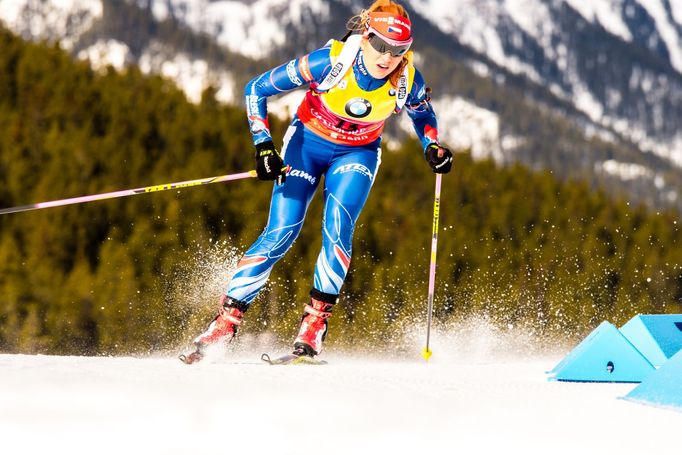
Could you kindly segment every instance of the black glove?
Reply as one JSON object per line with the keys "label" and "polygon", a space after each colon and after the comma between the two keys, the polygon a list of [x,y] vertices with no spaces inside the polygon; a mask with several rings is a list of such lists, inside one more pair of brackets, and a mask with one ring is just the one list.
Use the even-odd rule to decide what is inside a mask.
{"label": "black glove", "polygon": [[255,156],[256,160],[256,170],[258,179],[271,181],[276,180],[280,183],[284,182],[286,178],[286,168],[280,155],[276,149],[272,141],[266,141],[256,145],[256,152]]}
{"label": "black glove", "polygon": [[435,143],[431,143],[425,150],[425,157],[432,169],[434,173],[439,173],[444,174],[450,172],[452,167],[453,157],[452,152],[447,148]]}

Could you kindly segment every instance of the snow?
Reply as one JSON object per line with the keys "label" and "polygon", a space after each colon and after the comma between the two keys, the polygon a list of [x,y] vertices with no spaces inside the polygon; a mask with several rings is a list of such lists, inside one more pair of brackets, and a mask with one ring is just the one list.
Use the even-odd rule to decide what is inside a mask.
{"label": "snow", "polygon": [[579,79],[576,78],[572,81],[573,85],[573,97],[576,108],[587,114],[594,122],[601,123],[604,114],[602,104],[594,97],[592,93]]}
{"label": "snow", "polygon": [[653,179],[655,174],[650,169],[638,164],[619,162],[615,160],[608,160],[601,163],[598,163],[594,166],[599,167],[606,173],[617,176],[622,180],[627,181],[644,178]]}
{"label": "snow", "polygon": [[96,70],[100,70],[105,69],[109,64],[117,70],[122,71],[132,60],[132,55],[128,46],[124,43],[113,39],[108,40],[101,40],[86,49],[82,50],[78,53],[78,58],[82,60],[89,60],[91,66]]}
{"label": "snow", "polygon": [[596,1],[574,0],[564,0],[568,4],[589,22],[598,22],[607,30],[612,34],[619,37],[628,42],[631,42],[633,37],[629,29],[625,23],[621,14],[624,0],[606,0]]}
{"label": "snow", "polygon": [[[322,1],[300,0],[257,0],[252,2],[219,0],[152,0],[152,12],[157,19],[162,20],[172,17],[187,25],[194,31],[207,33],[215,37],[217,42],[235,52],[254,58],[265,58],[270,54],[273,48],[282,46],[286,39],[285,27],[289,24],[300,26],[310,16],[324,19],[329,17],[330,12],[328,3]],[[145,5],[149,0],[136,0],[141,5]]]}
{"label": "snow", "polygon": [[80,35],[90,29],[94,21],[102,17],[103,11],[101,0],[52,0],[48,2],[40,0],[0,0],[0,19],[6,26],[25,38],[38,39],[61,40],[61,45],[66,49],[71,49],[74,43],[78,41]]}
{"label": "snow", "polygon": [[290,92],[275,96],[268,99],[268,113],[284,120],[293,118],[307,91],[303,89],[297,89]]}
{"label": "snow", "polygon": [[[450,0],[446,2],[442,0],[412,0],[407,2],[416,12],[424,17],[445,33],[457,36],[459,41],[486,55],[492,60],[515,74],[523,74],[535,82],[540,82],[541,78],[531,64],[526,63],[516,56],[506,54],[500,36],[496,28],[504,15],[503,6],[495,2],[480,2],[476,0]],[[438,11],[438,16],[433,15],[433,11]],[[539,9],[541,5],[536,5]]]}
{"label": "snow", "polygon": [[[654,154],[669,161],[674,165],[682,168],[682,132],[679,132],[671,138],[666,140],[654,140],[649,137],[646,132],[638,125],[625,119],[604,115],[601,120],[601,124],[611,128],[624,137],[636,143],[642,151]],[[596,135],[605,140],[611,140],[602,130]],[[591,131],[587,130],[588,135],[592,134]]]}
{"label": "snow", "polygon": [[211,68],[206,60],[193,58],[186,53],[177,53],[165,48],[161,43],[153,42],[139,59],[140,70],[147,74],[159,74],[175,82],[185,93],[190,101],[196,103],[200,102],[203,91],[210,85],[217,88],[216,99],[225,103],[234,103],[236,99],[234,78],[231,73]]}
{"label": "snow", "polygon": [[[678,28],[676,31],[675,22],[682,25],[682,3],[678,0],[672,0],[668,2],[673,17],[670,17],[662,0],[638,0],[639,3],[655,21],[657,30],[669,50],[671,63],[678,72],[682,72],[682,37]],[[577,11],[588,21],[600,23],[606,30],[628,42],[632,42],[633,36],[624,21],[623,14],[624,0],[603,0],[599,1],[565,0],[571,7]]]}
{"label": "snow", "polygon": [[417,453],[632,454],[667,453],[679,443],[676,435],[682,423],[682,413],[619,400],[636,385],[547,382],[545,372],[555,366],[562,356],[548,355],[521,357],[468,351],[469,356],[454,354],[471,346],[439,346],[428,364],[415,352],[401,359],[380,359],[337,353],[323,355],[331,364],[322,366],[270,366],[259,362],[260,351],[240,351],[187,367],[171,355],[143,357],[77,357],[0,355],[0,433],[4,453],[41,454],[96,454],[146,453],[150,454],[225,453],[329,454],[370,453],[412,454]]}
{"label": "snow", "polygon": [[[499,39],[496,35],[495,27],[499,14],[498,7],[489,2],[484,6],[478,5],[476,0],[452,0],[445,2],[441,0],[413,0],[408,2],[416,12],[430,21],[443,32],[455,35],[463,42],[477,50],[483,52],[487,51],[493,60],[504,57]],[[486,14],[482,14],[478,9],[483,9]],[[434,16],[433,11],[438,11],[438,15]]]}
{"label": "snow", "polygon": [[674,0],[670,2],[671,11],[674,22],[678,24],[678,25],[682,25],[682,2]]}
{"label": "snow", "polygon": [[[639,0],[639,2],[647,11],[654,20],[658,31],[666,45],[670,55],[670,59],[673,66],[678,72],[682,72],[682,38],[676,29],[674,24],[669,21],[669,17],[665,7],[660,0]],[[674,0],[669,3],[677,3]]]}
{"label": "snow", "polygon": [[[552,4],[538,0],[500,0],[484,2],[473,0],[407,0],[411,7],[445,33],[457,36],[459,41],[486,55],[497,64],[516,74],[523,74],[531,80],[546,85],[557,97],[571,102],[599,126],[612,127],[626,137],[634,140],[641,148],[666,158],[678,166],[682,161],[682,149],[677,136],[672,138],[654,138],[647,134],[644,126],[640,123],[622,118],[615,118],[610,112],[619,107],[623,99],[621,95],[611,90],[603,104],[581,78],[577,69],[576,54],[561,43],[556,43],[557,35],[550,11],[556,9],[556,1]],[[569,84],[567,88],[543,79],[536,69],[521,57],[507,53],[502,46],[499,27],[504,22],[511,23],[534,40],[542,49],[546,57],[556,62],[563,74],[562,79]],[[632,42],[632,36],[624,20],[623,0],[559,0],[565,2],[590,22],[600,24],[611,33],[627,41]],[[658,30],[670,51],[672,65],[682,72],[682,43],[679,30],[674,29],[673,20],[666,12],[662,0],[638,0],[639,4],[654,18]],[[635,66],[629,86],[635,90],[639,84],[647,94],[647,104],[654,106],[652,114],[653,128],[663,129],[664,121],[660,99],[671,96],[669,85],[666,81],[651,74],[644,74]],[[674,20],[682,16],[682,1],[669,2]],[[479,65],[473,68],[478,74],[487,75],[486,67]],[[510,36],[512,42],[519,37]]]}
{"label": "snow", "polygon": [[[491,157],[499,162],[503,161],[502,152],[500,146],[500,122],[498,114],[478,106],[462,97],[442,96],[432,101],[432,105],[438,119],[439,140],[454,150],[470,149],[472,156],[478,159]],[[401,114],[399,120],[399,128],[410,135],[416,138],[412,122],[406,114]],[[388,141],[390,145],[399,146],[399,144]]]}
{"label": "snow", "polygon": [[[535,38],[549,57],[554,57],[554,46],[551,39],[553,30],[552,25],[552,18],[548,6],[543,3],[539,3],[535,0],[505,0],[505,6],[506,10],[509,15],[524,32]],[[532,10],[532,14],[528,13]]]}
{"label": "snow", "polygon": [[[625,22],[625,0],[557,0],[551,3],[540,0],[405,0],[406,4],[444,32],[456,36],[459,41],[488,56],[491,60],[515,74],[522,74],[531,80],[546,86],[558,97],[571,102],[597,124],[614,129],[637,143],[639,147],[670,160],[676,165],[682,163],[682,133],[671,138],[647,131],[644,122],[617,117],[613,110],[622,108],[624,97],[610,89],[603,104],[579,76],[573,51],[562,44],[551,15],[560,3],[566,3],[589,21],[600,24],[614,35],[631,42],[632,36]],[[273,49],[285,44],[287,28],[304,28],[312,19],[326,21],[332,12],[330,2],[325,0],[127,0],[146,7],[149,2],[155,17],[160,20],[172,17],[181,24],[195,31],[213,36],[219,44],[235,52],[255,58],[271,55]],[[33,39],[60,40],[63,48],[72,49],[82,36],[103,14],[101,0],[0,0],[0,21],[19,35]],[[145,72],[162,74],[176,82],[194,103],[199,100],[202,92],[209,84],[218,87],[217,97],[221,102],[236,103],[241,97],[241,87],[235,87],[234,75],[224,70],[218,71],[205,61],[185,54],[177,54],[169,47],[154,42],[137,62]],[[682,0],[635,0],[655,20],[657,30],[670,52],[671,64],[682,72],[682,30]],[[634,69],[630,82],[632,87],[641,86],[646,92],[646,104],[653,107],[651,114],[652,128],[663,131],[665,120],[661,99],[675,95],[670,84],[653,74]],[[79,53],[79,58],[88,58],[96,69],[111,65],[120,70],[135,60],[126,44],[105,38]],[[510,39],[519,47],[522,34],[536,41],[549,61],[554,61],[562,73],[555,81],[545,79],[520,49],[510,53],[503,45],[500,29],[511,30]],[[485,154],[498,154],[499,149],[495,122],[475,118],[475,122],[486,125],[486,129],[478,133],[441,131],[452,136],[449,141],[475,145],[474,150],[486,150]],[[294,94],[272,102],[273,114],[289,117],[301,95]],[[467,62],[478,74],[489,77],[492,73],[485,63]],[[360,0],[342,0],[357,10],[367,4]],[[445,107],[443,117],[448,115],[451,98],[437,101]],[[496,74],[499,83],[503,83],[504,75]],[[445,118],[445,124],[458,121]]]}

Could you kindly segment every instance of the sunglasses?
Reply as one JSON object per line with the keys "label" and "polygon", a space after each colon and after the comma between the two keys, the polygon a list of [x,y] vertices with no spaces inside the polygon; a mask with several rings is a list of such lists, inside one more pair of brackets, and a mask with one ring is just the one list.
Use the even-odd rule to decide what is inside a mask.
{"label": "sunglasses", "polygon": [[411,40],[404,44],[400,45],[394,45],[387,42],[379,36],[371,32],[368,36],[368,40],[373,49],[382,54],[389,53],[393,57],[399,57],[404,55],[409,49],[413,41]]}

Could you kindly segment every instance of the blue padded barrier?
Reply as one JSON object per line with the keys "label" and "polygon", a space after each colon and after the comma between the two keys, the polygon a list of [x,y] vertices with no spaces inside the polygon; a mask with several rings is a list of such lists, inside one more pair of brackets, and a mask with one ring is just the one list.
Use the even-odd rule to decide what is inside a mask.
{"label": "blue padded barrier", "polygon": [[679,351],[659,369],[631,391],[624,399],[631,401],[678,410],[682,412],[682,351]]}
{"label": "blue padded barrier", "polygon": [[620,328],[621,333],[655,366],[660,367],[682,349],[682,314],[660,314],[656,315],[637,315]]}
{"label": "blue padded barrier", "polygon": [[549,380],[591,382],[640,382],[655,371],[654,367],[613,324],[604,321],[577,346],[550,372]]}

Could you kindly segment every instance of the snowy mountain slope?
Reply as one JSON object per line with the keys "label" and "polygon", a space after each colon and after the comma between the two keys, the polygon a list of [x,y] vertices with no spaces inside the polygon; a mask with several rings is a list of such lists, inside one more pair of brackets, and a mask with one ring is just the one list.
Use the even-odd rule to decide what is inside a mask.
{"label": "snowy mountain slope", "polygon": [[[493,156],[499,161],[521,160],[537,168],[552,167],[561,174],[570,168],[594,181],[606,182],[649,202],[679,204],[682,185],[679,168],[682,164],[682,95],[680,2],[669,0],[550,0],[405,0],[415,24],[417,62],[432,85],[444,137],[458,147],[470,146],[476,156]],[[243,84],[260,71],[322,45],[329,37],[341,37],[347,18],[368,2],[355,0],[258,0],[250,2],[234,0],[0,0],[0,21],[24,37],[36,39],[58,39],[77,56],[90,59],[95,67],[137,64],[146,72],[160,73],[175,80],[195,102],[209,84],[218,87],[219,100],[240,104]],[[528,151],[533,128],[518,130],[504,114],[504,100],[520,94],[537,107],[538,121],[545,122],[545,114],[562,119],[579,129],[587,142],[596,138],[629,151],[595,153],[567,143],[553,151],[559,159]],[[495,100],[480,101],[438,71],[461,71],[462,64],[474,72],[473,78],[491,81],[500,93]],[[275,113],[288,114],[297,94],[270,103]],[[386,135],[403,135],[412,128],[403,124],[389,127]],[[621,169],[646,168],[633,176]],[[582,162],[580,169],[566,162]],[[636,148],[656,155],[632,152]],[[444,59],[434,65],[434,56]]]}
{"label": "snowy mountain slope", "polygon": [[682,422],[682,413],[619,400],[636,385],[547,382],[543,372],[553,367],[561,357],[510,358],[484,355],[463,360],[447,358],[459,349],[454,344],[447,353],[439,350],[428,365],[417,356],[410,359],[376,359],[329,355],[330,365],[273,367],[258,362],[259,352],[242,352],[232,356],[188,367],[172,357],[131,358],[0,355],[0,434],[4,453],[39,454],[113,454],[261,453],[298,454],[314,450],[330,455],[355,453],[430,454],[459,453],[588,454],[611,453],[625,454],[672,453],[679,443],[676,435]]}
{"label": "snowy mountain slope", "polygon": [[[589,7],[579,1],[546,3],[540,0],[513,0],[481,2],[466,0],[435,1],[413,0],[407,2],[416,12],[463,43],[480,52],[499,65],[515,74],[522,74],[537,83],[549,87],[555,95],[572,103],[599,125],[612,129],[646,149],[682,165],[682,134],[678,127],[682,103],[682,41],[676,14],[670,7],[668,0],[648,0],[640,4],[633,0],[591,2]],[[230,2],[138,0],[142,4],[150,4],[157,19],[165,19],[170,16],[196,31],[215,36],[218,42],[235,52],[256,58],[267,56],[286,46],[288,37],[293,38],[298,50],[308,28],[318,37],[321,23],[329,22],[331,2],[316,1],[287,3],[280,0],[260,0],[246,5],[240,2]],[[581,26],[579,18],[571,17],[567,9],[577,10],[589,24],[598,24],[614,35],[606,40],[625,39],[647,48],[656,56],[667,59],[678,72],[672,75],[661,74],[635,62],[624,69],[628,76],[614,77],[619,86],[606,88],[596,73],[613,65],[607,51],[583,52],[573,38],[575,25]],[[631,105],[631,98],[623,95],[626,84],[630,91],[636,92],[636,106]],[[365,2],[347,2],[356,12]],[[316,18],[317,23],[306,23],[305,18]],[[303,37],[291,30],[303,30]]]}
{"label": "snowy mountain slope", "polygon": [[53,40],[60,40],[64,48],[71,49],[80,36],[90,28],[94,21],[102,17],[102,0],[52,0],[48,1],[36,0],[0,0],[0,22],[4,23],[15,32],[26,39]]}
{"label": "snowy mountain slope", "polygon": [[273,50],[284,46],[288,38],[286,33],[288,28],[315,27],[315,21],[328,22],[331,13],[329,4],[321,0],[256,0],[251,2],[233,1],[187,0],[160,1],[136,0],[140,6],[149,5],[155,17],[159,20],[172,19],[188,26],[193,30],[213,36],[218,43],[237,53],[256,59],[267,58]]}
{"label": "snowy mountain slope", "polygon": [[682,25],[679,21],[679,11],[672,9],[670,0],[605,0],[589,2],[579,1],[505,0],[483,2],[468,0],[408,0],[409,4],[422,16],[432,19],[434,11],[438,11],[437,19],[431,21],[435,26],[488,57],[494,62],[515,74],[522,74],[531,80],[549,88],[558,97],[570,101],[596,123],[614,130],[648,150],[657,153],[682,167],[682,132],[679,127],[682,110]]}
{"label": "snowy mountain slope", "polygon": [[[682,135],[678,128],[682,102],[682,6],[669,0],[601,0],[590,2],[571,0],[547,2],[540,0],[498,0],[485,2],[469,0],[407,0],[406,4],[416,13],[458,41],[472,48],[507,70],[550,88],[555,95],[571,102],[598,124],[614,129],[643,146],[682,165]],[[301,53],[321,45],[328,38],[327,29],[342,30],[340,26],[351,11],[358,11],[366,2],[350,1],[257,0],[253,2],[194,0],[129,0],[146,9],[159,21],[172,20],[196,32],[211,36],[219,45],[255,60],[277,55],[291,44]],[[91,22],[102,15],[102,6],[99,0],[62,0],[43,3],[35,0],[0,0],[0,19],[23,36],[38,38],[62,38],[66,48],[71,48]],[[626,41],[649,51],[654,57],[671,64],[672,74],[632,61],[622,64],[625,56],[615,53],[620,62],[614,62],[607,49],[583,50],[584,44],[574,38],[585,28],[602,27],[608,34],[594,37],[595,41]],[[121,43],[102,40],[79,53],[82,57],[93,56],[100,64],[113,63],[118,66],[132,59],[121,56]],[[194,73],[207,62],[184,54],[174,66],[184,66],[187,72]],[[162,46],[155,43],[144,57],[148,63],[159,58],[174,60],[174,56],[158,51]],[[224,72],[214,75],[207,73],[200,78],[206,84],[210,78],[229,83],[235,79]],[[196,100],[197,77],[177,77],[177,82],[190,81],[185,86]],[[240,87],[225,88],[225,93],[239,93]],[[147,65],[150,71],[161,71],[160,65]],[[620,76],[602,72],[615,64],[614,72]],[[104,50],[111,45],[111,57],[107,59]],[[611,83],[603,84],[603,76],[609,76]],[[333,21],[336,27],[324,27]]]}
{"label": "snowy mountain slope", "polygon": [[[677,128],[679,113],[674,107],[682,103],[682,26],[679,21],[680,6],[673,7],[669,0],[602,0],[586,3],[578,1],[504,0],[482,2],[469,0],[410,0],[405,3],[432,24],[514,74],[522,74],[537,83],[547,86],[558,96],[572,102],[596,122],[614,129],[643,146],[671,159],[679,164],[682,160],[682,135]],[[320,45],[325,41],[324,25],[360,8],[365,2],[258,0],[253,2],[194,0],[134,0],[137,5],[148,10],[157,21],[171,20],[215,39],[217,43],[236,53],[257,59],[275,55],[292,42],[301,50],[301,40],[308,40],[304,52]],[[610,65],[608,53],[599,51],[596,64],[588,61],[594,56],[580,54],[579,44],[570,40],[576,28],[595,24],[601,26],[613,36],[645,47],[658,57],[667,59],[678,70],[671,79],[634,64],[627,68],[628,79],[618,81],[637,93],[636,101],[639,105],[632,108],[621,87],[602,87],[593,75],[583,73],[588,70]],[[40,38],[62,37],[70,48],[93,18],[101,16],[102,7],[97,0],[64,0],[44,3],[31,0],[0,0],[3,21],[22,35]],[[196,98],[197,87],[211,78],[228,84],[235,79],[224,73],[195,75],[206,62],[200,58],[194,63],[192,56],[182,55],[175,66],[183,66],[196,76],[175,77]],[[115,41],[101,40],[78,54],[83,57],[92,56],[101,64],[112,63],[119,66],[131,58],[121,56],[121,44]],[[151,45],[145,60],[173,60],[174,56],[154,51]],[[231,102],[227,94],[239,93],[239,87],[224,88],[223,100]],[[584,25],[569,15],[577,11],[587,21]],[[108,60],[103,50],[112,45],[112,56]],[[147,65],[150,71],[161,71],[160,65]],[[594,68],[580,68],[583,59]],[[339,15],[341,3],[349,6]],[[77,27],[68,24],[83,24]]]}
{"label": "snowy mountain slope", "polygon": [[[496,113],[480,107],[461,97],[443,96],[433,101],[433,108],[437,112],[439,125],[443,125],[441,136],[442,141],[455,149],[470,149],[473,156],[480,159],[490,157],[499,162],[503,162],[502,149],[511,150],[514,146],[509,136],[503,136],[500,127],[500,118]],[[399,125],[404,132],[409,133],[413,131],[412,123],[407,116],[400,116]]]}
{"label": "snowy mountain slope", "polygon": [[667,59],[677,71],[682,73],[682,4],[675,0],[642,0],[638,2],[633,0],[611,0],[607,2],[583,2],[579,0],[566,0],[570,5],[589,21],[598,23],[611,33],[621,37],[627,41],[636,43],[657,53],[663,58]]}

